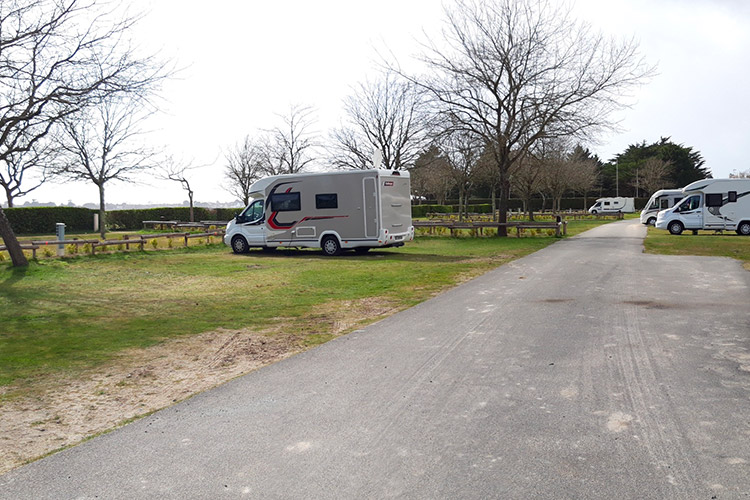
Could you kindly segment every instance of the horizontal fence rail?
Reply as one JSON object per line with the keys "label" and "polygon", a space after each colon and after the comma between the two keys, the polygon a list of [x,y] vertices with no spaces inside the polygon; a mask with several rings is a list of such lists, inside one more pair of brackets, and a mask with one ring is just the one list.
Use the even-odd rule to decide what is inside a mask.
{"label": "horizontal fence rail", "polygon": [[[33,240],[29,242],[20,242],[20,246],[22,250],[32,250],[32,258],[36,258],[38,250],[46,247],[53,248],[57,248],[61,247],[65,249],[71,245],[75,246],[76,254],[81,252],[81,246],[90,250],[91,255],[95,254],[97,249],[105,249],[108,247],[122,245],[125,250],[129,250],[131,245],[135,245],[141,250],[145,250],[145,246],[150,240],[154,240],[162,238],[169,239],[183,239],[185,248],[189,245],[189,240],[194,238],[223,237],[225,232],[222,228],[213,231],[197,233],[188,232],[161,233],[149,235],[123,236],[122,239],[116,240],[81,239],[59,240],[54,239],[42,240]],[[0,245],[0,251],[7,251],[6,245]]]}

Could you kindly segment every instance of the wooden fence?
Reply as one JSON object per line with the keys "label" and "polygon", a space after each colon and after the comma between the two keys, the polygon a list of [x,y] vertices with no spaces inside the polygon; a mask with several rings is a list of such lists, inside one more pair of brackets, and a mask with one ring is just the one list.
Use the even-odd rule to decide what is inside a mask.
{"label": "wooden fence", "polygon": [[[162,238],[173,239],[182,238],[184,241],[184,246],[187,247],[189,240],[195,238],[218,237],[223,237],[225,230],[217,230],[213,231],[200,233],[190,233],[186,232],[131,236],[125,235],[119,240],[78,239],[65,240],[61,241],[52,239],[48,240],[34,240],[30,242],[21,242],[20,245],[23,250],[32,250],[32,258],[36,258],[37,250],[47,247],[57,249],[57,245],[63,245],[64,248],[72,244],[76,246],[76,253],[81,252],[81,247],[89,246],[91,255],[95,255],[95,250],[117,245],[122,245],[124,249],[129,250],[131,245],[136,246],[141,250],[145,250],[145,246],[148,241]],[[5,251],[6,247],[0,244],[0,251]]]}
{"label": "wooden fence", "polygon": [[429,228],[430,234],[433,234],[435,228],[446,228],[450,230],[451,236],[455,236],[460,230],[470,230],[475,236],[482,235],[485,228],[495,228],[499,230],[502,226],[508,229],[516,228],[516,236],[520,237],[523,231],[529,229],[553,229],[556,236],[567,235],[567,221],[563,220],[559,222],[526,222],[514,221],[503,223],[488,221],[474,221],[431,220],[427,221],[413,221],[414,228]]}

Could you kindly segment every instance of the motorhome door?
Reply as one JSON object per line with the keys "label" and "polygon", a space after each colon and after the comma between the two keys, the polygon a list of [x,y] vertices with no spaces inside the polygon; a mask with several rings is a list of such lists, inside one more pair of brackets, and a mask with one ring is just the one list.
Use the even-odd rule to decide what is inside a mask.
{"label": "motorhome door", "polygon": [[377,201],[377,182],[375,177],[365,177],[363,181],[364,209],[365,238],[376,238],[378,235],[378,215],[377,210],[378,206]]}
{"label": "motorhome door", "polygon": [[694,194],[682,200],[682,201],[675,210],[681,217],[685,225],[685,228],[691,229],[702,228],[703,224],[703,219],[701,198],[701,194]]}

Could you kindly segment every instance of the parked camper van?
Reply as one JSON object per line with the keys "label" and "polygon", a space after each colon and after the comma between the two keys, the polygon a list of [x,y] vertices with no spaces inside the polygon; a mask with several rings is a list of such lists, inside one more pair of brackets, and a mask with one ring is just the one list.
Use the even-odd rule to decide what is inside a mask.
{"label": "parked camper van", "polygon": [[681,234],[683,230],[733,230],[742,235],[750,235],[750,179],[706,179],[689,184],[683,190],[683,199],[675,207],[659,212],[657,218],[656,225],[657,229],[667,229],[673,234]]}
{"label": "parked camper van", "polygon": [[631,213],[635,212],[634,203],[634,198],[618,197],[609,197],[607,198],[603,198],[597,199],[595,204],[590,207],[588,211],[592,214],[598,214],[627,213]]}
{"label": "parked camper van", "polygon": [[366,253],[370,248],[400,246],[414,238],[414,229],[412,225],[410,195],[410,177],[408,171],[364,170],[327,173],[316,173],[272,176],[259,180],[251,186],[251,200],[248,206],[228,224],[224,241],[236,253],[246,253],[250,247],[259,247],[267,250],[279,247],[320,247],[325,255],[339,255],[344,248]]}
{"label": "parked camper van", "polygon": [[640,215],[640,222],[645,225],[654,225],[659,211],[671,208],[684,197],[683,191],[680,189],[663,189],[655,192],[648,201]]}

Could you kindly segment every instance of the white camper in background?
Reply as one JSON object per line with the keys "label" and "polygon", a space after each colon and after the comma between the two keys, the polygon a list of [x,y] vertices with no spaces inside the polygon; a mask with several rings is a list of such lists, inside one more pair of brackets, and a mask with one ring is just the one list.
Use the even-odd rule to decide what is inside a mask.
{"label": "white camper in background", "polygon": [[634,203],[634,198],[618,197],[609,197],[597,199],[595,204],[589,208],[588,212],[595,215],[598,214],[629,213],[635,212]]}
{"label": "white camper in background", "polygon": [[640,222],[645,225],[654,225],[659,211],[671,208],[684,197],[683,191],[680,189],[663,189],[655,192],[648,201],[646,205],[641,212],[640,217]]}
{"label": "white camper in background", "polygon": [[689,184],[682,190],[684,198],[675,207],[658,212],[656,228],[661,229],[667,229],[673,234],[681,234],[683,230],[733,230],[742,235],[750,235],[750,179],[706,179]]}
{"label": "white camper in background", "polygon": [[410,177],[407,171],[369,170],[283,175],[269,177],[259,180],[251,186],[249,206],[228,224],[224,241],[236,253],[246,253],[250,247],[259,247],[266,250],[282,247],[320,247],[325,255],[339,255],[344,248],[366,253],[370,248],[400,246],[414,238],[414,229],[412,225],[410,195]]}

